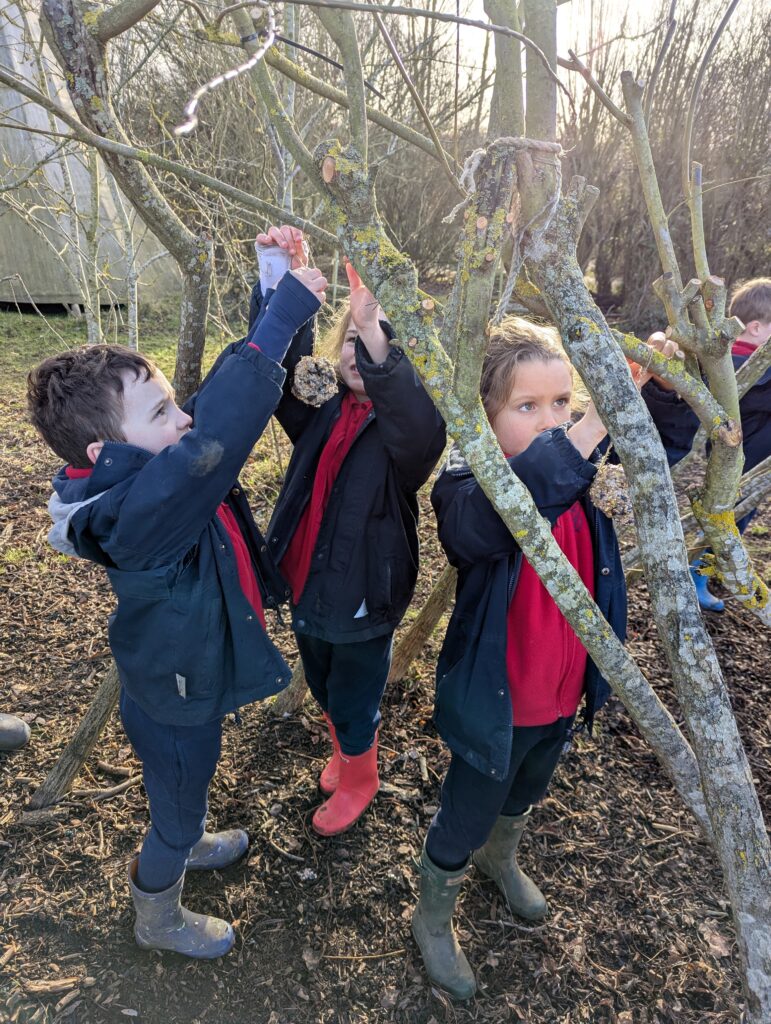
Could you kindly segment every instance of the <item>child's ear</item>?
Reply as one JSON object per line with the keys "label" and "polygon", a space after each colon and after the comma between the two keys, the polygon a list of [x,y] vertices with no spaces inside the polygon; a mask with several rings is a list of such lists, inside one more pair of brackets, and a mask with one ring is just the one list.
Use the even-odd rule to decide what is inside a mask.
{"label": "child's ear", "polygon": [[88,458],[92,464],[95,464],[98,459],[104,444],[104,442],[91,442],[87,447],[86,452]]}

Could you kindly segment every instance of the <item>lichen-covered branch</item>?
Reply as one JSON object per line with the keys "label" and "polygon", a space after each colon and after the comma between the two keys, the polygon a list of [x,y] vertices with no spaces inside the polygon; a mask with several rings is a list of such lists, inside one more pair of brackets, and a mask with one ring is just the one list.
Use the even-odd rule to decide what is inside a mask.
{"label": "lichen-covered branch", "polygon": [[673,357],[668,359],[632,334],[615,331],[611,333],[625,355],[672,385],[693,410],[708,433],[711,439],[727,432],[733,437],[736,432],[736,423],[730,419],[703,382],[687,373],[683,360]]}
{"label": "lichen-covered branch", "polygon": [[478,184],[464,213],[464,225],[460,240],[456,273],[441,340],[455,368],[453,384],[456,396],[463,407],[474,408],[478,403],[481,371],[487,345],[487,328],[497,260],[506,234],[510,234],[510,227],[515,218],[512,203],[516,181],[516,159],[518,139],[502,139],[489,146],[477,169],[476,176]]}
{"label": "lichen-covered branch", "polygon": [[[713,828],[714,845],[725,874],[746,971],[749,1007],[768,1006],[771,999],[771,919],[767,897],[771,852],[750,770],[713,647],[702,620],[690,578],[677,505],[661,443],[647,415],[603,317],[588,294],[575,254],[575,227],[583,221],[579,208],[586,202],[588,190],[581,179],[574,179],[536,257],[531,254],[530,267],[559,327],[565,346],[600,410],[626,472],[653,613],[700,768],[704,794]],[[758,985],[758,972],[765,972],[765,981]]]}
{"label": "lichen-covered branch", "polygon": [[93,30],[100,43],[104,44],[134,26],[159,5],[160,0],[122,0],[113,4],[100,13],[93,24]]}
{"label": "lichen-covered branch", "polygon": [[[311,181],[315,181],[315,168],[312,156],[297,132],[292,120],[287,114],[274,84],[269,70],[264,61],[258,61],[252,71],[260,93],[265,104],[272,124],[278,133],[283,144]],[[251,55],[256,52],[260,45],[258,40],[249,38],[253,33],[253,23],[249,14],[243,9],[231,11],[230,16],[240,37],[246,40],[242,45],[247,53]]]}
{"label": "lichen-covered branch", "polygon": [[739,369],[736,373],[736,379],[738,394],[740,399],[760,380],[771,367],[771,344],[767,343],[756,350]]}
{"label": "lichen-covered branch", "polygon": [[366,165],[368,158],[368,140],[364,77],[353,15],[347,11],[327,9],[320,7],[317,11],[317,16],[340,51],[345,72],[344,79],[348,98],[349,120],[352,142],[361,154]]}
{"label": "lichen-covered branch", "polygon": [[317,148],[315,156],[329,190],[329,198],[336,221],[339,241],[387,313],[409,357],[479,481],[530,562],[599,667],[621,697],[647,741],[652,745],[685,803],[703,826],[707,828],[697,766],[690,748],[672,718],[605,621],[588,592],[554,540],[548,522],[539,515],[528,491],[511,471],[492,432],[479,400],[472,409],[464,408],[449,387],[455,371],[438,335],[434,309],[424,304],[426,296],[418,290],[416,268],[388,240],[378,216],[370,182],[354,152],[330,141]]}

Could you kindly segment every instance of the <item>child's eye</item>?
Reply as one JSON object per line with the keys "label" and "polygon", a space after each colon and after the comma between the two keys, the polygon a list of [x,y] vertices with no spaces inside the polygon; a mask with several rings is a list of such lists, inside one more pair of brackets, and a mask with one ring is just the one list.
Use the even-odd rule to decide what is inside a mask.
{"label": "child's eye", "polygon": [[154,418],[158,418],[161,416],[166,414],[166,408],[167,407],[163,406],[157,410],[155,414]]}
{"label": "child's eye", "polygon": [[535,403],[531,402],[521,404],[518,408],[518,410],[524,412],[532,412],[535,408]]}
{"label": "child's eye", "polygon": [[556,400],[555,405],[559,408],[563,408],[570,404],[570,398],[563,397]]}

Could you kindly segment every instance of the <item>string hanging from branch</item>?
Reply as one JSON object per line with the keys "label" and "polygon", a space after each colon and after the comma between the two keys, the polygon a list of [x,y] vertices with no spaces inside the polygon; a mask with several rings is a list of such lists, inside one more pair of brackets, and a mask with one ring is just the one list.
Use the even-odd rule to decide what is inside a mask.
{"label": "string hanging from branch", "polygon": [[203,96],[213,91],[226,82],[231,80],[252,69],[265,54],[276,39],[276,24],[274,11],[265,0],[255,0],[254,6],[262,9],[265,13],[267,25],[251,34],[241,37],[240,43],[244,44],[262,38],[262,44],[247,61],[216,76],[196,90],[184,108],[185,120],[173,128],[175,136],[187,135],[198,126],[197,107]]}

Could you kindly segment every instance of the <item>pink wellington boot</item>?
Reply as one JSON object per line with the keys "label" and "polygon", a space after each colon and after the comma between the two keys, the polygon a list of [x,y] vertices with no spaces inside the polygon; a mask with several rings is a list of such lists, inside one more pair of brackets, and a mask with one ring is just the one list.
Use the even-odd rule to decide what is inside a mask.
{"label": "pink wellington boot", "polygon": [[377,734],[372,747],[362,754],[352,757],[340,752],[340,775],[338,784],[332,796],[318,808],[313,817],[312,824],[315,831],[324,836],[331,836],[347,831],[359,818],[373,800],[379,788],[379,780],[377,766]]}
{"label": "pink wellington boot", "polygon": [[319,780],[319,787],[326,796],[331,796],[335,791],[338,785],[340,776],[340,765],[341,751],[335,728],[329,715],[325,711],[324,716],[327,723],[333,750],[332,755],[322,771]]}

